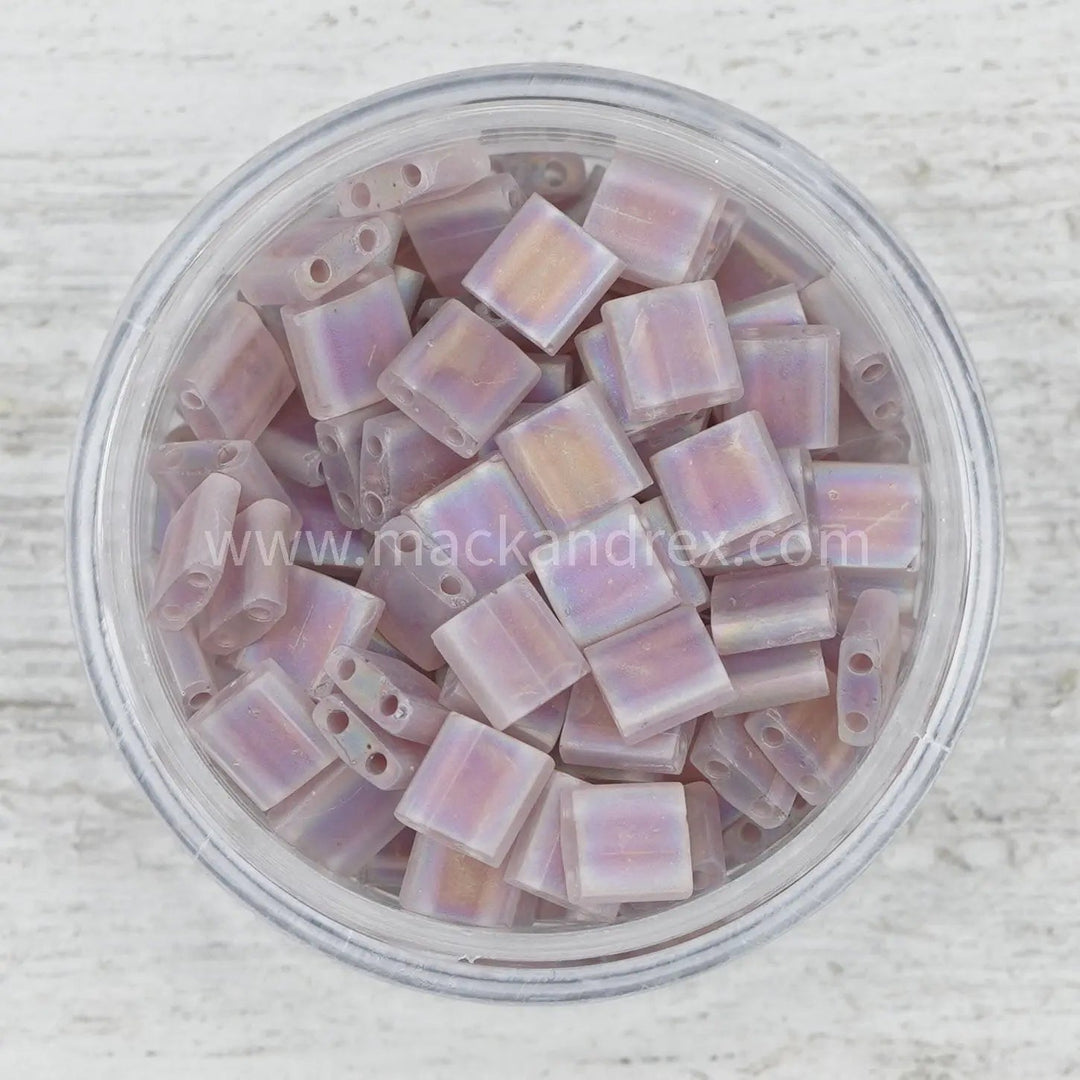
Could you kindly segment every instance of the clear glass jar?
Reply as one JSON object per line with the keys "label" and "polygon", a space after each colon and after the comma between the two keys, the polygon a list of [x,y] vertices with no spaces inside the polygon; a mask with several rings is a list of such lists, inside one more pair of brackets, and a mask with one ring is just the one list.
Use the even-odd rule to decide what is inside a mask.
{"label": "clear glass jar", "polygon": [[[999,479],[993,435],[973,367],[957,328],[925,271],[855,191],[817,159],[769,127],[723,104],[675,86],[613,71],[561,65],[522,65],[461,72],[389,91],[325,116],[272,145],[221,184],[174,230],[136,281],[102,350],[75,445],[68,506],[70,588],[79,643],[97,701],[128,764],[172,829],[230,890],[291,933],[372,973],[421,987],[477,999],[547,1001],[609,996],[660,984],[713,965],[775,935],[834,895],[864,867],[927,791],[969,712],[985,661],[1000,590],[1002,535]],[[145,614],[154,500],[145,462],[171,415],[167,384],[193,328],[250,255],[286,223],[318,206],[338,178],[380,161],[474,135],[496,151],[564,149],[604,160],[616,143],[718,178],[741,200],[811,249],[853,293],[895,355],[910,406],[914,456],[922,464],[926,494],[925,564],[915,641],[885,732],[844,788],[777,847],[717,891],[625,923],[517,931],[451,926],[402,911],[377,893],[366,894],[321,872],[279,841],[229,793],[189,740]]]}

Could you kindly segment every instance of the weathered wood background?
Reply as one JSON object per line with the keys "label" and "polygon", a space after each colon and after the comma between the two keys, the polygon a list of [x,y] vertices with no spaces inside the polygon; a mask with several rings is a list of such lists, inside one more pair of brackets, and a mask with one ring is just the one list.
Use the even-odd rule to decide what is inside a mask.
{"label": "weathered wood background", "polygon": [[[0,1076],[14,1080],[60,1077],[506,1077],[1056,1077],[1080,1072],[1080,727],[1078,594],[1080,409],[1080,19],[1075,0],[938,0],[731,2],[625,0],[302,2],[111,0],[4,0],[0,14],[0,594]],[[950,298],[973,349],[994,411],[1006,469],[1009,571],[1003,617],[981,701],[930,799],[888,850],[843,897],[774,944],[709,975],[631,1000],[540,1010],[463,1005],[380,984],[288,940],[228,896],[180,848],[122,768],[89,702],[69,628],[62,569],[62,497],[71,434],[94,354],[133,275],[174,222],[216,181],[274,137],[338,104],[410,78],[477,64],[542,58],[610,64],[681,82],[755,112],[811,147],[859,185],[908,238]]]}

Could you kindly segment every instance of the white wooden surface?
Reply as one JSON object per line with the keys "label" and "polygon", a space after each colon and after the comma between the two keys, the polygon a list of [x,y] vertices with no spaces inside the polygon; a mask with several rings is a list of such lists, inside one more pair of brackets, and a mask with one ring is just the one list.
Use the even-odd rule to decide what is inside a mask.
{"label": "white wooden surface", "polygon": [[[361,1074],[384,1077],[903,1077],[1058,1077],[1080,1071],[1080,756],[1077,604],[1080,254],[1080,46],[1076,0],[933,0],[738,2],[617,0],[518,2],[205,0],[5,0],[0,15],[0,593],[0,1077],[305,1077]],[[723,97],[787,130],[854,180],[904,233],[948,294],[975,353],[999,427],[1008,497],[1010,570],[1001,628],[980,704],[932,796],[883,856],[842,898],[770,947],[680,986],[612,1003],[537,1011],[447,1002],[377,983],[287,939],[234,901],[183,853],[124,771],[90,705],[71,640],[61,568],[62,493],[70,438],[89,366],[130,279],[174,222],[217,180],[275,136],[338,104],[413,77],[487,62],[558,58],[636,69]]]}

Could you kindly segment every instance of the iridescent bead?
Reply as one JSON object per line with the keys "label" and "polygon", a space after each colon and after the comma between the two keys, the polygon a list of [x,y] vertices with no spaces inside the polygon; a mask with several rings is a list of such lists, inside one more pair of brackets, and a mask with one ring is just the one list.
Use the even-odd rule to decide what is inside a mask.
{"label": "iridescent bead", "polygon": [[805,254],[793,238],[782,235],[774,222],[763,222],[749,217],[743,223],[728,253],[715,276],[725,308],[738,302],[785,285],[794,285],[798,290],[820,276],[820,270]]}
{"label": "iridescent bead", "polygon": [[516,346],[461,303],[453,299],[441,307],[377,380],[380,391],[428,432],[463,457],[471,457],[499,429],[540,378],[539,368]]}
{"label": "iridescent bead", "polygon": [[541,153],[537,152],[515,152],[492,156],[492,166],[496,172],[512,175],[526,196],[537,194],[550,201],[561,203],[575,200],[581,196],[587,183],[588,171],[583,158],[579,154],[564,152]]}
{"label": "iridescent bead", "polygon": [[286,482],[285,491],[300,515],[302,524],[295,545],[292,561],[303,566],[321,568],[325,571],[351,571],[354,575],[362,566],[370,550],[370,537],[358,530],[354,530],[341,522],[327,487],[311,488]]}
{"label": "iridescent bead", "polygon": [[150,612],[155,621],[166,630],[179,630],[186,626],[209,602],[222,577],[240,493],[240,483],[222,473],[212,473],[185,500],[167,526],[163,538],[151,595]]}
{"label": "iridescent bead", "polygon": [[588,671],[580,651],[526,576],[520,575],[486,595],[434,631],[431,639],[489,720],[496,728],[505,729],[571,686]]}
{"label": "iridescent bead", "polygon": [[288,399],[256,442],[256,447],[273,472],[281,478],[286,478],[304,486],[319,487],[325,483],[315,429],[315,422],[308,412],[301,393],[296,392]]}
{"label": "iridescent bead", "polygon": [[228,685],[190,719],[191,736],[228,778],[261,810],[268,810],[305,785],[334,760],[333,752],[312,723],[310,698],[271,660],[266,660]]}
{"label": "iridescent bead", "polygon": [[693,872],[685,795],[681,783],[655,783],[575,787],[562,793],[561,844],[569,903],[581,907],[628,902],[650,902],[687,899],[693,894]]}
{"label": "iridescent bead", "polygon": [[[400,831],[373,857],[358,875],[358,879],[364,884],[392,894],[396,896],[400,891],[416,836],[412,830],[401,827]],[[395,808],[398,795],[394,793],[386,793],[388,797],[393,795]]]}
{"label": "iridescent bead", "polygon": [[179,692],[184,712],[188,716],[203,706],[215,692],[216,682],[212,668],[200,646],[193,625],[189,624],[178,631],[158,630],[169,672],[173,683]]}
{"label": "iridescent bead", "polygon": [[716,888],[725,881],[726,869],[723,842],[723,828],[719,800],[714,790],[706,783],[698,781],[685,785],[684,790],[686,803],[694,890],[695,894]]}
{"label": "iridescent bead", "polygon": [[658,496],[640,505],[639,513],[649,532],[657,558],[666,568],[674,583],[681,602],[699,610],[705,609],[709,605],[710,589],[700,569],[691,564],[684,547],[677,543],[676,530],[662,497]]}
{"label": "iridescent bead", "polygon": [[606,327],[602,322],[578,333],[573,341],[587,378],[599,388],[621,427],[630,434],[650,426],[648,422],[632,422],[628,416],[617,364]]}
{"label": "iridescent bead", "polygon": [[597,685],[621,733],[629,742],[639,742],[660,732],[668,730],[722,706],[735,697],[721,661],[698,614],[692,608],[679,607],[588,647],[585,653]]}
{"label": "iridescent bead", "polygon": [[840,645],[838,673],[838,710],[840,739],[853,746],[869,746],[875,741],[886,719],[888,706],[896,686],[901,653],[900,608],[898,598],[891,590],[867,589],[860,595],[849,620]]}
{"label": "iridescent bead", "polygon": [[360,512],[362,490],[361,459],[364,426],[370,420],[396,411],[390,402],[383,400],[372,405],[329,419],[319,421],[315,426],[324,477],[333,499],[335,509],[341,521],[355,528],[364,528]]}
{"label": "iridescent bead", "polygon": [[563,532],[640,492],[650,483],[650,477],[597,386],[589,382],[497,434],[496,444],[544,524],[554,532]]}
{"label": "iridescent bead", "polygon": [[772,706],[821,697],[829,691],[821,643],[817,641],[726,655],[723,663],[737,696],[732,702],[716,711],[720,716],[743,714]]}
{"label": "iridescent bead", "polygon": [[500,866],[554,768],[551,758],[537,749],[464,715],[450,713],[398,805],[397,816],[403,823],[490,866]]}
{"label": "iridescent bead", "polygon": [[245,303],[232,302],[199,328],[187,350],[190,362],[183,365],[171,384],[178,396],[179,411],[195,436],[201,439],[236,439],[253,440],[258,438],[295,389],[295,381],[281,349],[266,329],[255,310]]}
{"label": "iridescent bead", "polygon": [[863,591],[870,589],[883,589],[892,592],[897,599],[901,622],[910,621],[915,609],[916,591],[920,576],[918,570],[913,568],[867,568],[855,566],[836,566],[834,570],[838,595],[837,622],[838,630],[845,630],[855,606]]}
{"label": "iridescent bead", "polygon": [[569,218],[579,224],[583,224],[605,173],[605,167],[601,165],[594,165],[589,172],[579,196],[564,210]]}
{"label": "iridescent bead", "polygon": [[624,276],[631,281],[650,287],[678,284],[698,277],[707,264],[727,194],[715,183],[659,163],[618,151],[608,165],[584,222],[584,229],[625,262]]}
{"label": "iridescent bead", "polygon": [[659,487],[676,525],[686,534],[693,562],[706,568],[726,556],[745,549],[757,534],[770,530],[773,534],[788,529],[804,517],[761,415],[750,411],[716,425],[652,456],[651,463]]}
{"label": "iridescent bead", "polygon": [[532,195],[467,273],[462,283],[466,289],[549,355],[555,355],[623,270],[623,263],[568,217],[538,195]]}
{"label": "iridescent bead", "polygon": [[823,457],[842,461],[907,463],[911,456],[911,437],[902,420],[884,430],[875,429],[855,404],[848,393],[841,388],[840,398],[838,444],[834,449]]}
{"label": "iridescent bead", "polygon": [[529,356],[541,371],[541,378],[525,398],[526,402],[548,403],[566,394],[572,387],[573,364],[570,357],[561,355],[551,357],[541,354],[533,354]]}
{"label": "iridescent bead", "polygon": [[749,327],[793,325],[806,325],[806,320],[797,288],[793,285],[783,285],[725,306],[725,312],[729,328],[733,330]]}
{"label": "iridescent bead", "polygon": [[415,312],[424,286],[427,280],[425,276],[420,270],[400,265],[394,265],[393,271],[406,316],[410,321]]}

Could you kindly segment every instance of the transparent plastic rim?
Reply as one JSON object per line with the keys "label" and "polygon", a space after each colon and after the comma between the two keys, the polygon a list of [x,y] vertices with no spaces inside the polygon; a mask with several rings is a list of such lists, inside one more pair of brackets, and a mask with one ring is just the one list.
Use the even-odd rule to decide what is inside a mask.
{"label": "transparent plastic rim", "polygon": [[[780,933],[835,895],[864,867],[907,817],[931,784],[971,708],[983,670],[996,617],[1002,570],[1000,486],[995,444],[982,394],[962,337],[923,268],[856,192],[819,160],[763,123],[711,99],[672,85],[619,72],[567,65],[514,65],[440,76],[380,94],[318,119],[267,148],[216,188],[170,235],[136,280],[102,349],[80,423],[69,481],[67,561],[70,595],[78,643],[96,700],[129,766],[161,814],[189,848],[232,891],[283,928],[327,952],[394,981],[475,999],[551,1001],[610,996],[664,983],[712,966]],[[642,953],[568,964],[464,964],[454,955],[365,937],[307,903],[258,870],[209,830],[173,779],[163,773],[127,691],[133,658],[124,654],[104,615],[108,605],[107,490],[102,480],[114,433],[116,412],[137,364],[139,339],[155,319],[183,271],[251,195],[360,126],[398,122],[418,113],[489,101],[548,99],[603,105],[664,119],[713,140],[737,133],[740,148],[782,172],[797,174],[801,188],[824,205],[886,271],[938,348],[959,469],[963,519],[967,525],[963,601],[950,662],[926,726],[903,765],[866,814],[844,838],[785,889],[725,924]]]}

